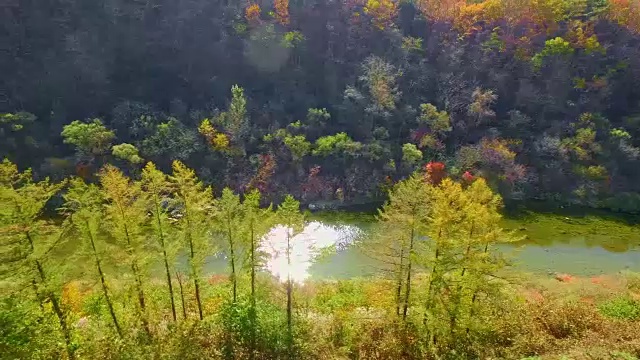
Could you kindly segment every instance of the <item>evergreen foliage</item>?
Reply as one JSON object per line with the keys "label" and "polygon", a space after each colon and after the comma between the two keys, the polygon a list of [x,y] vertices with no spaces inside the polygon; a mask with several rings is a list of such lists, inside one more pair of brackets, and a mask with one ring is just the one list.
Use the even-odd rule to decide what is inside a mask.
{"label": "evergreen foliage", "polygon": [[[481,176],[464,176],[461,183],[444,176],[435,181],[437,163],[429,163],[430,172],[417,172],[392,186],[386,204],[380,209],[376,230],[359,242],[364,253],[379,259],[385,279],[352,280],[332,283],[294,282],[294,252],[306,222],[298,201],[289,195],[275,209],[261,206],[261,194],[255,189],[239,195],[225,187],[218,198],[191,170],[176,160],[170,176],[148,163],[135,181],[110,164],[99,171],[97,183],[90,184],[76,177],[66,182],[34,181],[30,169],[22,172],[6,159],[0,166],[0,230],[2,265],[0,288],[0,348],[6,356],[21,358],[175,358],[309,358],[352,353],[362,357],[424,359],[448,357],[471,358],[489,356],[510,358],[530,352],[506,339],[515,338],[533,347],[537,336],[577,339],[598,329],[598,321],[615,321],[627,334],[638,322],[636,300],[623,295],[590,307],[545,303],[537,305],[515,299],[510,292],[516,289],[502,277],[509,264],[499,245],[519,239],[500,228],[502,200]],[[277,279],[264,272],[266,238],[282,234],[283,279]],[[205,270],[205,261],[221,249],[229,264],[228,276],[220,277]],[[62,221],[48,221],[44,210],[57,194],[63,194]],[[179,271],[183,255],[190,269],[188,282]],[[538,306],[555,306],[551,313]],[[157,268],[161,276],[151,274]]]}

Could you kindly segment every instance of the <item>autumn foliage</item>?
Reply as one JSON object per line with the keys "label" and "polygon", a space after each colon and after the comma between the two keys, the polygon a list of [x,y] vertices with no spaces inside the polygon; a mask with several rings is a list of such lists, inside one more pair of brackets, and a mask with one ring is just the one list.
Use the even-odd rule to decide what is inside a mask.
{"label": "autumn foliage", "polygon": [[277,163],[276,162],[273,155],[269,154],[261,154],[259,157],[260,163],[256,174],[251,180],[247,187],[250,189],[257,189],[262,192],[266,191],[271,177],[274,175]]}
{"label": "autumn foliage", "polygon": [[614,21],[623,26],[635,32],[640,32],[640,3],[636,0],[609,0],[609,10],[607,16],[610,20]]}
{"label": "autumn foliage", "polygon": [[455,18],[454,25],[457,30],[466,34],[469,34],[481,29],[480,23],[495,23],[504,17],[504,7],[500,0],[490,0],[477,3],[462,4],[459,9],[457,16]]}
{"label": "autumn foliage", "polygon": [[91,175],[94,170],[91,165],[91,163],[84,161],[80,162],[76,164],[75,172],[77,176],[84,179],[88,179]]}
{"label": "autumn foliage", "polygon": [[282,25],[288,25],[290,21],[289,12],[289,1],[287,0],[275,0],[274,3],[275,12],[276,20]]}
{"label": "autumn foliage", "polygon": [[[538,0],[489,0],[479,1],[449,0],[419,0],[415,3],[425,17],[437,22],[448,22],[453,24],[455,29],[464,34],[469,35],[485,26],[491,26],[503,21],[512,26],[524,26],[529,29],[527,37],[539,34],[550,34],[557,30],[562,21],[584,17],[589,10],[586,1]],[[610,0],[608,4],[606,15],[607,18],[635,32],[640,32],[640,3],[634,0]]]}
{"label": "autumn foliage", "polygon": [[393,22],[397,15],[398,10],[396,2],[392,0],[368,0],[366,5],[364,8],[365,13],[371,16],[373,20],[373,24],[378,28],[382,30],[389,27],[393,25]]}
{"label": "autumn foliage", "polygon": [[255,3],[250,5],[245,9],[245,19],[246,19],[248,23],[253,24],[257,23],[260,21],[260,17],[261,9],[259,5]]}
{"label": "autumn foliage", "polygon": [[204,119],[201,123],[198,129],[200,134],[205,137],[210,146],[214,149],[219,151],[223,151],[228,149],[230,144],[229,137],[224,133],[220,132],[216,130],[208,119]]}
{"label": "autumn foliage", "polygon": [[466,1],[462,0],[420,0],[416,2],[418,8],[425,17],[433,21],[438,21],[451,22],[459,11],[460,7],[466,5]]}
{"label": "autumn foliage", "polygon": [[446,177],[445,164],[441,162],[429,162],[425,167],[428,181],[435,185],[440,184],[442,180]]}
{"label": "autumn foliage", "polygon": [[470,183],[474,181],[475,179],[475,178],[470,171],[466,171],[462,176],[462,178],[466,183]]}

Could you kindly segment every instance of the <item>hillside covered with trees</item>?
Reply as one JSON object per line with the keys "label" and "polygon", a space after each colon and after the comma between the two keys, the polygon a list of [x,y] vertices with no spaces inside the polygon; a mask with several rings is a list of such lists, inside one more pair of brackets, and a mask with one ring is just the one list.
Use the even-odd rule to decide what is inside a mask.
{"label": "hillside covered with trees", "polygon": [[[638,219],[640,192],[640,2],[632,0],[2,0],[0,14],[0,359],[230,359],[452,359],[638,359],[640,355],[640,277],[628,263],[638,260]],[[304,233],[314,222],[304,210],[339,204],[369,204],[380,201],[381,207],[351,238],[332,238],[317,247],[313,236],[327,240],[331,233]],[[310,276],[309,267],[327,258],[372,270],[340,280]],[[525,273],[514,254],[527,247],[536,249],[545,273]],[[550,203],[582,211],[571,218],[558,210],[546,218],[533,211]],[[581,260],[592,272],[563,274],[551,255],[565,263]],[[504,203],[522,200],[512,218],[504,219]],[[302,248],[306,268],[296,268],[296,251]],[[339,219],[354,213],[319,212]],[[358,251],[359,259],[344,256],[348,250]],[[596,268],[606,258],[616,266]]]}
{"label": "hillside covered with trees", "polygon": [[640,5],[635,0],[404,0],[277,0],[245,1],[209,0],[91,1],[57,0],[46,2],[8,0],[0,12],[3,44],[0,56],[0,154],[23,166],[31,166],[36,177],[59,179],[72,173],[89,179],[107,162],[115,163],[135,175],[144,161],[154,161],[161,170],[169,171],[173,160],[183,161],[216,190],[227,186],[238,192],[259,188],[267,199],[282,199],[287,192],[306,203],[319,200],[366,199],[381,197],[391,184],[428,165],[430,170],[458,178],[481,176],[506,199],[548,199],[631,212],[640,210],[640,88]]}

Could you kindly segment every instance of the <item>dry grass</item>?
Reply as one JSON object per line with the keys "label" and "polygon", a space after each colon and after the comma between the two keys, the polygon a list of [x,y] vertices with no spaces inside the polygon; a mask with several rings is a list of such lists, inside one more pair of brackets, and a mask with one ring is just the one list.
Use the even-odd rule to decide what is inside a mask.
{"label": "dry grass", "polygon": [[620,274],[589,278],[567,277],[549,278],[528,278],[520,285],[516,287],[524,300],[510,311],[511,317],[497,320],[495,326],[510,334],[513,339],[512,344],[504,349],[504,357],[513,359],[525,356],[540,356],[544,359],[625,359],[624,356],[640,358],[640,320],[621,320],[604,316],[599,309],[599,305],[614,299],[630,297],[637,298],[640,290],[640,277],[634,274]]}
{"label": "dry grass", "polygon": [[[482,359],[519,359],[530,357],[545,359],[629,359],[640,358],[640,320],[621,320],[605,316],[598,307],[605,302],[624,297],[634,298],[640,291],[640,277],[632,273],[590,278],[566,277],[552,277],[544,278],[526,277],[505,289],[505,297],[494,302],[484,315],[492,330],[475,335],[468,349]],[[420,328],[404,328],[388,311],[373,317],[359,316],[352,310],[344,313],[313,321],[313,343],[320,345],[315,353],[322,359],[426,359],[431,357],[421,349]],[[331,291],[331,296],[339,296],[337,292]],[[370,292],[376,285],[369,285]],[[375,301],[367,304],[375,307]]]}
{"label": "dry grass", "polygon": [[[468,358],[481,359],[615,359],[625,360],[640,358],[640,317],[626,315],[635,313],[636,300],[640,299],[640,276],[631,273],[591,278],[520,276],[507,282],[499,295],[483,300],[485,305],[475,315],[478,325],[470,332],[458,331],[454,337],[442,340],[437,349],[426,346],[425,329],[422,325],[422,314],[420,286],[424,278],[418,277],[414,301],[415,307],[409,310],[409,322],[403,323],[395,314],[393,286],[388,281],[372,279],[334,282],[312,282],[299,287],[296,292],[297,324],[300,328],[299,339],[305,359],[464,359]],[[103,332],[109,325],[108,321],[91,325],[100,316],[91,314],[82,342],[83,352],[96,358],[109,358],[110,354],[130,354],[132,359],[146,359],[151,350],[185,359],[224,359],[220,351],[229,337],[218,317],[225,310],[224,300],[229,294],[225,278],[212,277],[208,282],[205,310],[211,316],[204,322],[195,321],[195,309],[191,306],[187,309],[191,320],[178,322],[177,327],[171,326],[163,284],[152,284],[148,292],[151,303],[160,305],[150,307],[157,344],[141,348],[134,342],[124,345],[104,336]],[[261,313],[261,320],[270,322],[264,328],[272,338],[265,339],[260,358],[272,358],[282,346],[278,336],[284,331],[282,294],[277,285],[264,282],[264,287],[272,286],[269,298],[272,304]],[[63,302],[74,314],[74,321],[85,314],[95,297],[88,293],[92,288],[73,282],[65,287]],[[123,313],[124,321],[135,323],[134,314]],[[187,291],[187,303],[192,304],[191,291]],[[246,350],[238,343],[236,355]]]}

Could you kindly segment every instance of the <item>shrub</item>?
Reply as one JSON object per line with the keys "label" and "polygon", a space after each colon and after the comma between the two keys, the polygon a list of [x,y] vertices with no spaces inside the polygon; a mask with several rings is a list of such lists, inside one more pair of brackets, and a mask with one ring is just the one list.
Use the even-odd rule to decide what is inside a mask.
{"label": "shrub", "polygon": [[619,193],[607,199],[603,203],[603,207],[608,208],[616,212],[619,212],[636,214],[640,212],[640,194],[634,193],[625,192],[623,193]]}
{"label": "shrub", "polygon": [[626,360],[635,360],[639,359],[635,356],[626,352],[612,351],[611,354],[610,354],[613,359]]}
{"label": "shrub", "polygon": [[635,320],[640,318],[640,302],[632,299],[626,296],[615,298],[604,303],[599,306],[599,310],[601,314],[607,317],[622,320]]}
{"label": "shrub", "polygon": [[[218,339],[220,342],[219,346],[228,357],[235,354],[235,358],[247,358],[251,348],[252,316],[252,310],[249,298],[241,297],[236,304],[228,300],[222,303],[218,314],[219,318],[214,322],[220,326],[222,336]],[[259,298],[255,309],[257,316],[255,346],[256,353],[259,357],[271,359],[286,358],[287,354],[287,345],[286,320],[285,313],[277,305]],[[306,334],[308,325],[302,318],[295,318],[294,323],[294,352],[302,358],[305,352],[303,343],[307,342]]]}
{"label": "shrub", "polygon": [[537,316],[545,332],[557,339],[565,339],[571,337],[579,337],[588,330],[595,330],[601,323],[597,312],[591,307],[585,306],[585,303],[571,302],[545,302],[539,306]]}
{"label": "shrub", "polygon": [[13,297],[3,297],[0,301],[0,358],[5,359],[47,359],[62,358],[63,347],[57,345],[60,340],[56,331],[56,324],[54,318],[48,313],[43,313],[36,303]]}

